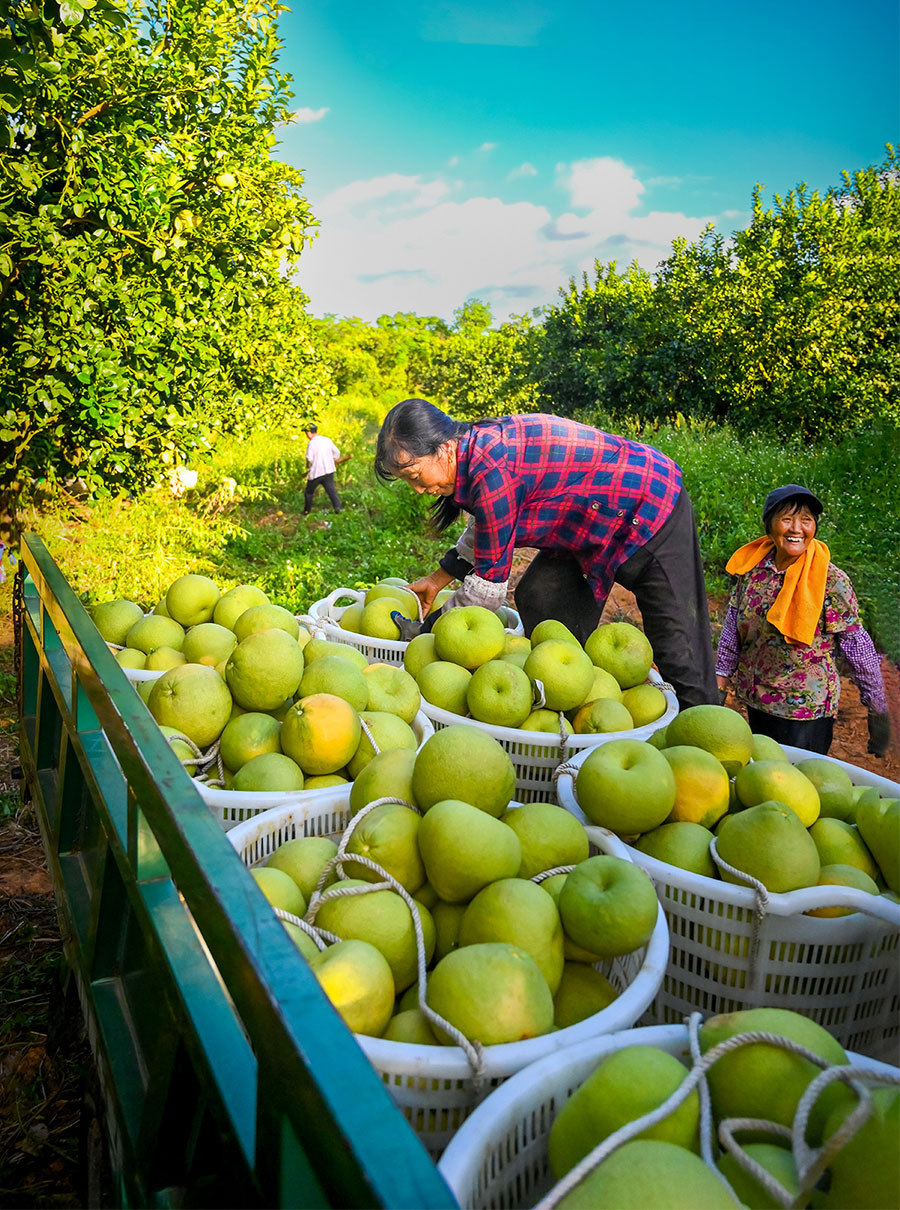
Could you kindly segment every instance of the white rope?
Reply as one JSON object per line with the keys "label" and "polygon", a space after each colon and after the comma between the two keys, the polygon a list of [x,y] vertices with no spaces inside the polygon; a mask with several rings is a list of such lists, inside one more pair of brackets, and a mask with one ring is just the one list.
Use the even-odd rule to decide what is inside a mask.
{"label": "white rope", "polygon": [[[310,900],[305,919],[312,925],[323,902],[368,893],[378,890],[394,890],[405,902],[411,915],[416,941],[418,996],[419,1008],[430,1024],[445,1032],[464,1052],[471,1068],[476,1102],[487,1089],[484,1067],[484,1050],[479,1042],[473,1041],[428,1005],[425,998],[427,975],[427,963],[421,918],[411,895],[388,871],[364,855],[348,853],[347,846],[359,821],[377,807],[389,802],[408,807],[406,801],[391,796],[372,801],[353,817],[341,837],[337,852],[324,866]],[[337,869],[345,875],[345,865],[356,862],[378,874],[381,881],[348,888],[335,884],[323,891],[323,887],[332,869]],[[417,808],[411,808],[421,815]]]}
{"label": "white rope", "polygon": [[[724,1055],[743,1046],[761,1042],[778,1046],[797,1054],[821,1068],[829,1068],[828,1062],[819,1055],[798,1043],[767,1031],[756,1030],[739,1034],[725,1040],[694,1061],[694,1065],[680,1085],[666,1100],[654,1109],[619,1128],[600,1143],[566,1174],[536,1206],[533,1210],[551,1210],[592,1171],[618,1147],[664,1119],[688,1098],[696,1087],[706,1080],[706,1074],[712,1065]],[[715,1166],[703,1156],[705,1161],[730,1190],[729,1184]],[[858,1069],[851,1069],[854,1073],[853,1080],[860,1073]],[[693,1022],[700,1014],[693,1014],[689,1022]]]}
{"label": "white rope", "polygon": [[530,880],[540,885],[545,880],[559,874],[569,874],[576,868],[573,864],[555,867],[545,870],[531,877]]}
{"label": "white rope", "polygon": [[332,940],[339,940],[326,931],[318,929],[305,920],[281,908],[275,907],[274,910],[277,917],[283,921],[289,922],[302,931],[313,940],[317,947],[321,951],[327,948],[327,941]]}
{"label": "white rope", "polygon": [[730,865],[719,855],[717,848],[717,839],[714,835],[709,847],[710,854],[718,867],[736,877],[740,883],[752,887],[755,893],[755,908],[753,916],[748,958],[748,1001],[752,1004],[760,1001],[764,993],[762,976],[763,970],[759,958],[762,928],[768,909],[768,891],[764,884],[744,871]]}

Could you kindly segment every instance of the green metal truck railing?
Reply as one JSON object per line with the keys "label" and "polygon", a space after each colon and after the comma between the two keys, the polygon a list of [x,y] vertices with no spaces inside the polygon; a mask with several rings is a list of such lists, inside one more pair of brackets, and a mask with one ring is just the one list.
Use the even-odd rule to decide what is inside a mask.
{"label": "green metal truck railing", "polygon": [[122,1205],[445,1208],[456,1204],[426,1153],[288,937],[40,539],[25,536],[16,592],[17,640],[20,644],[20,735],[23,770],[35,803],[58,905],[65,954],[75,978],[102,1091],[110,1157]]}

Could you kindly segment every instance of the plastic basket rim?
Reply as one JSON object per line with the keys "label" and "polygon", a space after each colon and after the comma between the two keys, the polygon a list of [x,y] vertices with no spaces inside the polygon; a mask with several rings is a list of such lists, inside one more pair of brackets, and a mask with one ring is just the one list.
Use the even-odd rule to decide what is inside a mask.
{"label": "plastic basket rim", "polygon": [[[306,624],[308,620],[335,637],[341,636],[342,641],[348,642],[348,635],[352,636],[352,645],[357,645],[361,648],[380,648],[402,657],[408,645],[408,641],[396,639],[377,638],[342,629],[335,620],[321,617],[322,612],[330,607],[342,596],[353,597],[355,603],[359,603],[365,596],[365,590],[338,588],[327,596],[312,604],[306,614],[298,615],[298,620]],[[503,605],[515,619],[515,624],[503,628],[510,633],[522,633],[521,615],[511,605]]]}
{"label": "plastic basket rim", "polygon": [[[665,1049],[687,1048],[689,1044],[689,1027],[685,1024],[637,1026],[603,1035],[598,1035],[537,1060],[509,1077],[503,1084],[489,1093],[460,1126],[451,1139],[438,1162],[438,1169],[462,1205],[472,1183],[487,1157],[489,1147],[501,1145],[502,1139],[494,1135],[491,1125],[534,1110],[534,1093],[546,1086],[547,1077],[558,1078],[566,1067],[574,1071],[583,1064],[597,1062],[605,1056],[634,1045],[647,1045]],[[852,1065],[884,1074],[899,1075],[900,1068],[852,1051],[845,1051]]]}
{"label": "plastic basket rim", "polygon": [[[645,946],[640,968],[628,985],[610,1005],[583,1021],[539,1037],[517,1042],[497,1044],[484,1048],[486,1078],[505,1078],[532,1062],[582,1040],[621,1029],[623,1019],[630,1025],[645,1011],[656,995],[663,979],[669,955],[669,930],[662,904],[657,901],[657,917],[651,936]],[[473,1072],[462,1048],[455,1046],[425,1046],[354,1034],[355,1039],[374,1065],[397,1074],[433,1079],[459,1081],[473,1078]],[[254,833],[284,826],[285,819],[295,807],[304,809],[304,822],[314,815],[348,807],[350,785],[322,790],[316,802],[278,805],[238,824],[226,834],[237,855]]]}
{"label": "plastic basket rim", "polygon": [[651,723],[625,731],[593,734],[573,734],[566,737],[565,744],[561,744],[559,735],[548,732],[532,731],[520,728],[511,728],[485,722],[444,710],[422,698],[422,710],[431,719],[446,726],[460,724],[473,726],[490,734],[501,741],[545,748],[548,755],[565,748],[575,749],[578,755],[570,758],[574,761],[593,748],[616,739],[642,739],[667,725],[679,712],[679,704],[673,691],[662,687],[666,684],[655,668],[651,670],[646,682],[661,689],[666,699],[667,707],[663,715]]}
{"label": "plastic basket rim", "polygon": [[[307,796],[318,796],[343,787],[327,787],[289,791],[272,791],[264,792],[227,790],[221,787],[210,787],[204,782],[194,778],[193,783],[208,806],[220,808],[235,808],[244,809],[261,806],[265,809],[317,800]],[[434,732],[432,723],[420,709],[414,718],[412,726],[418,742],[417,751]],[[353,782],[347,782],[348,788]]]}
{"label": "plastic basket rim", "polygon": [[[750,887],[740,886],[681,869],[626,845],[611,830],[590,824],[579,807],[574,792],[575,775],[567,769],[557,781],[557,794],[560,804],[582,822],[589,837],[596,846],[617,855],[623,850],[657,882],[663,882],[684,891],[753,911],[756,904],[755,891]],[[861,909],[872,906],[872,895],[851,887],[835,888],[825,892],[821,887],[808,887],[785,893],[768,893],[767,910],[772,915],[783,917],[798,915],[818,907],[845,906]],[[869,784],[895,789],[900,796],[900,785],[862,768],[831,757],[822,757],[854,773],[873,779]],[[829,918],[807,917],[836,932],[843,928],[850,932],[851,924],[859,924],[850,916]],[[900,929],[900,905],[884,899],[885,916],[875,917]],[[782,745],[787,755],[801,759],[818,755],[793,746]],[[573,758],[571,764],[580,765],[589,753],[584,752]]]}

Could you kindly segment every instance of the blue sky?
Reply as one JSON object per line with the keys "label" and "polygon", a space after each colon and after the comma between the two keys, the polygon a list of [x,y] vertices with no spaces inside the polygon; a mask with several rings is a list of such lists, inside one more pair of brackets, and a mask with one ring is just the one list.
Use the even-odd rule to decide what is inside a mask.
{"label": "blue sky", "polygon": [[279,22],[284,46],[279,66],[294,76],[296,120],[280,130],[280,155],[305,172],[307,196],[320,223],[318,239],[302,260],[298,279],[310,298],[312,312],[373,318],[402,310],[448,318],[469,297],[484,299],[498,320],[556,302],[559,288],[599,260],[656,267],[678,235],[693,240],[709,221],[726,234],[747,224],[753,185],[781,195],[803,181],[820,190],[840,181],[840,173],[883,160],[885,142],[897,143],[900,36],[897,0],[798,0],[794,3],[633,0],[630,5],[584,0],[477,0],[416,4],[298,0]]}

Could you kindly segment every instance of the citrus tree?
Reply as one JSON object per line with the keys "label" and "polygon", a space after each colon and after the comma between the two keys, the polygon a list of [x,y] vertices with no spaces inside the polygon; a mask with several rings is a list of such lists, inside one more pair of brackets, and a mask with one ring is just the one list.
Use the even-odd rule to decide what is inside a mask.
{"label": "citrus tree", "polygon": [[0,325],[0,464],[20,479],[82,477],[91,489],[146,484],[170,463],[204,447],[223,429],[314,414],[317,400],[331,391],[301,293],[288,277],[314,228],[300,172],[272,158],[278,124],[289,121],[290,79],[277,71],[279,6],[270,0],[43,0],[4,0],[0,36]]}

